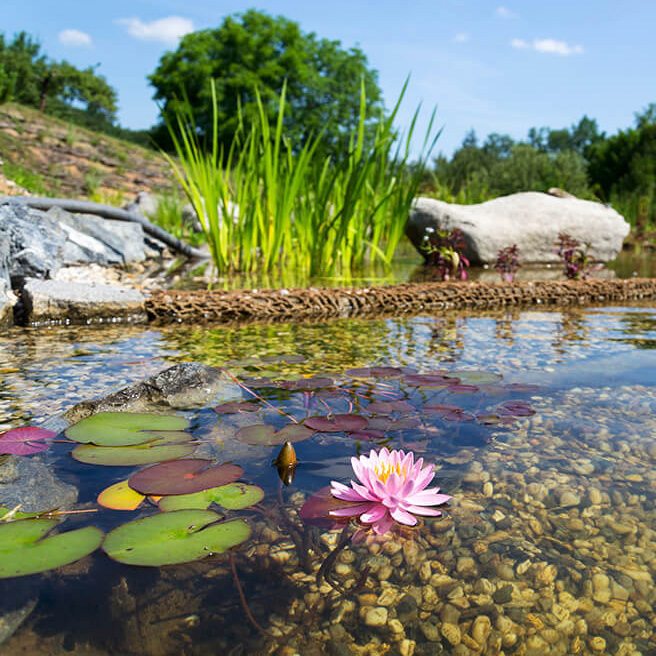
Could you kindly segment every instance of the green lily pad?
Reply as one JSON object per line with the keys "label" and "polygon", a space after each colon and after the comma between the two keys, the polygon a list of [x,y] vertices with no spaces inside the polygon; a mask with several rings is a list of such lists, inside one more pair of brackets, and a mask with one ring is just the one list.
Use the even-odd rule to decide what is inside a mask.
{"label": "green lily pad", "polygon": [[457,377],[461,383],[469,385],[480,385],[497,383],[502,379],[502,375],[493,372],[474,370],[458,370],[449,372],[449,376]]}
{"label": "green lily pad", "polygon": [[264,497],[264,491],[259,487],[242,483],[233,483],[216,487],[192,494],[165,496],[159,502],[159,508],[164,511],[171,511],[185,509],[207,509],[212,502],[229,510],[238,510],[246,508],[259,502]]}
{"label": "green lily pad", "polygon": [[196,561],[215,553],[222,553],[246,540],[250,534],[250,528],[242,518],[219,523],[221,516],[217,513],[207,510],[178,510],[173,512],[160,513],[126,523],[112,530],[106,537],[102,547],[110,558],[126,564],[149,566],[158,566]]}
{"label": "green lily pad", "polygon": [[229,463],[211,466],[212,461],[205,459],[184,459],[164,462],[142,470],[130,477],[129,484],[131,488],[145,495],[181,495],[194,493],[234,482],[243,474],[243,470],[240,466]]}
{"label": "green lily pad", "polygon": [[42,572],[74,562],[94,551],[102,542],[104,535],[102,531],[95,527],[82,528],[48,537],[44,537],[59,523],[57,519],[23,519],[0,524],[0,578],[6,578],[29,575]]}
{"label": "green lily pad", "polygon": [[[148,443],[131,446],[99,446],[92,444],[85,444],[77,446],[71,453],[72,457],[77,461],[89,464],[112,466],[132,466],[150,464],[173,460],[191,455],[196,450],[196,445],[187,443],[177,444],[168,444],[167,439],[174,439],[172,435],[167,438],[161,438]],[[192,437],[185,433],[187,437]]]}
{"label": "green lily pad", "polygon": [[101,446],[129,446],[141,444],[151,441],[156,438],[171,436],[172,431],[177,437],[177,442],[183,441],[186,434],[182,432],[189,426],[189,422],[183,417],[151,414],[142,414],[123,412],[102,412],[91,416],[66,429],[65,434],[71,440],[82,443],[91,443]]}
{"label": "green lily pad", "polygon": [[239,429],[234,437],[238,440],[250,445],[261,446],[272,446],[281,445],[287,442],[294,443],[307,439],[315,432],[300,424],[291,423],[284,426],[277,432],[271,424],[255,424]]}

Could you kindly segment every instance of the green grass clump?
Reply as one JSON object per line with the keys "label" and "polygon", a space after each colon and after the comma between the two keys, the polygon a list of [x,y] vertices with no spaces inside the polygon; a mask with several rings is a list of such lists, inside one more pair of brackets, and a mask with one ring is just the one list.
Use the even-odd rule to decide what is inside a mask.
{"label": "green grass clump", "polygon": [[362,86],[358,129],[351,134],[349,151],[340,157],[320,155],[321,134],[316,135],[298,148],[283,135],[285,107],[285,86],[282,91],[275,125],[270,123],[257,90],[258,119],[247,127],[242,121],[227,154],[218,144],[216,91],[212,80],[213,128],[207,148],[199,138],[189,103],[178,113],[175,125],[168,125],[179,160],[166,155],[175,176],[198,214],[218,272],[270,270],[277,266],[295,268],[313,275],[329,275],[357,270],[365,261],[390,263],[395,250],[403,235],[409,209],[423,175],[425,165],[438,135],[433,136],[434,111],[424,140],[419,163],[411,168],[409,164],[410,145],[419,111],[415,112],[408,134],[402,140],[392,127],[408,82],[389,117],[380,116],[372,140],[365,137],[365,94]]}

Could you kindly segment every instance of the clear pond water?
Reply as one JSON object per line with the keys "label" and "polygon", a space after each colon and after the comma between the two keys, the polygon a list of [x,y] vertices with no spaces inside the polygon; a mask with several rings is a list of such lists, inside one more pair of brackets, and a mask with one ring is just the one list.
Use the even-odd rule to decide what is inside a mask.
{"label": "clear pond water", "polygon": [[[218,415],[211,407],[188,413],[201,455],[236,462],[245,470],[241,480],[262,487],[265,497],[254,509],[225,513],[247,519],[252,535],[230,554],[216,554],[194,563],[157,568],[130,566],[112,561],[100,549],[77,563],[41,574],[2,581],[3,598],[15,600],[15,615],[3,613],[0,631],[23,612],[26,618],[0,649],[1,654],[379,654],[655,654],[656,493],[656,307],[639,305],[389,319],[229,327],[130,327],[15,330],[0,338],[0,431],[26,424],[38,425],[80,402],[138,381],[176,362],[193,360],[226,367],[269,403],[295,417],[350,411],[372,419],[382,415],[366,409],[373,401],[403,400],[413,407],[382,418],[404,424],[378,423],[383,437],[320,432],[294,445],[300,462],[292,485],[284,487],[271,463],[279,447],[252,447],[233,438],[239,427],[258,421],[281,425],[287,421],[264,403],[255,414]],[[298,511],[309,497],[335,479],[346,483],[352,477],[349,458],[383,446],[410,449],[436,466],[436,484],[453,497],[443,517],[423,521],[417,529],[366,540],[335,551],[341,532],[302,522]],[[48,451],[28,457],[45,462],[57,478],[78,489],[77,509],[96,510],[98,492],[139,468],[85,466],[70,458],[70,444],[57,443]],[[152,504],[133,511],[108,510],[68,516],[62,530],[93,524],[106,532],[126,521],[158,511]],[[286,381],[322,376],[332,381],[314,389],[291,389],[251,380],[264,377]],[[412,369],[460,378],[459,385],[441,386],[413,378]],[[385,379],[348,370],[379,365],[403,368],[401,374]],[[515,413],[507,424],[484,418],[516,404],[531,411]],[[303,355],[302,362],[267,362],[267,356]],[[231,556],[244,598],[237,591]]]}

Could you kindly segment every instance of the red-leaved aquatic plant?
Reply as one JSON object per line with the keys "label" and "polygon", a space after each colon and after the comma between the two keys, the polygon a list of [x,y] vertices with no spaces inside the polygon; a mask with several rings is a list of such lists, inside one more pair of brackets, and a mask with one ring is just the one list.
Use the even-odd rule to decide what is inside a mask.
{"label": "red-leaved aquatic plant", "polygon": [[353,470],[361,484],[351,481],[351,488],[336,481],[331,481],[331,492],[334,497],[345,501],[358,502],[352,506],[331,510],[330,515],[338,517],[348,517],[357,515],[362,523],[371,525],[375,533],[381,535],[391,529],[395,521],[413,527],[417,522],[415,515],[428,516],[440,516],[442,511],[432,508],[447,502],[453,497],[439,493],[439,488],[426,489],[434,476],[433,466],[429,465],[424,468],[422,457],[415,462],[413,453],[400,450],[389,451],[384,447],[378,452],[372,450],[368,456],[364,455],[351,459]]}
{"label": "red-leaved aquatic plant", "polygon": [[510,282],[514,281],[516,270],[521,267],[519,260],[519,249],[515,243],[498,251],[497,259],[495,263],[494,267],[499,273],[503,281]]}

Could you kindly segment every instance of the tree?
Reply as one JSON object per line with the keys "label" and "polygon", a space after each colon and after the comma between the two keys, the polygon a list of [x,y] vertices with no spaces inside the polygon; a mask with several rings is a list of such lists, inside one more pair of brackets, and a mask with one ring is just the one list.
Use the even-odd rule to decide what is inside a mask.
{"label": "tree", "polygon": [[383,107],[376,71],[369,69],[366,56],[359,48],[342,49],[340,42],[317,38],[314,33],[303,33],[298,24],[281,16],[273,17],[254,9],[225,19],[220,27],[191,33],[182,38],[176,51],[164,53],[156,70],[148,77],[155,90],[154,98],[162,102],[163,120],[171,120],[180,109],[183,95],[187,97],[194,111],[194,120],[201,135],[209,135],[212,123],[211,99],[209,81],[213,78],[216,82],[219,119],[218,136],[220,143],[228,148],[238,127],[240,112],[246,122],[256,119],[257,112],[255,93],[257,87],[270,118],[274,122],[283,83],[287,81],[286,100],[288,110],[285,120],[285,135],[300,146],[312,135],[323,131],[323,144],[328,150],[346,149],[351,130],[357,126],[360,108],[360,89],[362,81],[365,85],[367,117],[377,118]]}
{"label": "tree", "polygon": [[87,124],[93,127],[111,126],[115,122],[117,94],[102,76],[97,75],[93,66],[81,71],[66,61],[56,62],[48,59],[45,55],[40,53],[40,45],[25,32],[17,33],[11,42],[6,42],[4,35],[0,34],[0,102],[6,102],[11,100],[69,118],[74,114],[83,114]]}

